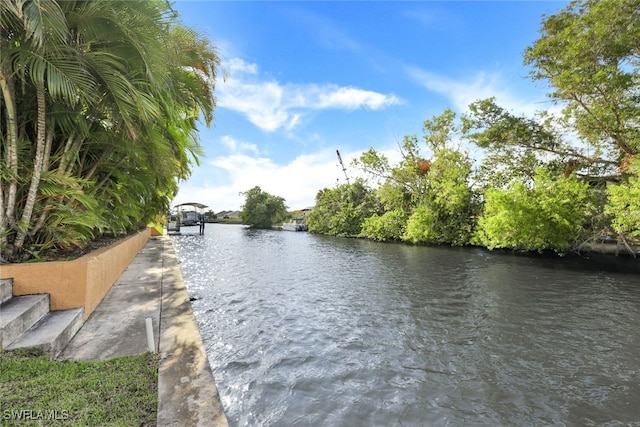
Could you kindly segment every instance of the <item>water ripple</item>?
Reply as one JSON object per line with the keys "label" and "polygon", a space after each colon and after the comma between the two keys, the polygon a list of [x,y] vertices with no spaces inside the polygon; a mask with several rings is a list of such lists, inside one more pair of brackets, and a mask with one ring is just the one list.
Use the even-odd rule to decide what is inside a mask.
{"label": "water ripple", "polygon": [[192,302],[226,413],[232,425],[329,425],[334,426],[421,425],[640,425],[640,327],[640,287],[637,275],[566,268],[561,260],[501,256],[474,249],[413,247],[284,232],[249,230],[239,226],[212,225],[205,236],[172,236],[188,291],[199,298]]}

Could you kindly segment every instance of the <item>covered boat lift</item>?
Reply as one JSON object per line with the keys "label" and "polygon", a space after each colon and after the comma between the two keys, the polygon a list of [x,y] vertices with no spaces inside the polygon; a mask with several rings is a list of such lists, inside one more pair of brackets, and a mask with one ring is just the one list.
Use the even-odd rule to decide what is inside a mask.
{"label": "covered boat lift", "polygon": [[[180,233],[181,227],[184,226],[188,226],[200,224],[203,219],[203,210],[209,207],[208,206],[200,203],[192,202],[187,202],[174,206],[167,222],[167,233]],[[203,231],[202,224],[201,226],[201,235]]]}

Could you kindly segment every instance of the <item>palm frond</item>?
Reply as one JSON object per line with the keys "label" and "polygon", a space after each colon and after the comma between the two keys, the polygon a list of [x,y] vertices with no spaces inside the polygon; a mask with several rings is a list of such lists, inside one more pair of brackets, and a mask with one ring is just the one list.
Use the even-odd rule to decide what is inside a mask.
{"label": "palm frond", "polygon": [[26,34],[28,39],[32,39],[36,48],[40,48],[47,44],[64,42],[68,35],[68,31],[65,14],[61,9],[57,2],[48,0],[32,0],[23,3],[23,21]]}

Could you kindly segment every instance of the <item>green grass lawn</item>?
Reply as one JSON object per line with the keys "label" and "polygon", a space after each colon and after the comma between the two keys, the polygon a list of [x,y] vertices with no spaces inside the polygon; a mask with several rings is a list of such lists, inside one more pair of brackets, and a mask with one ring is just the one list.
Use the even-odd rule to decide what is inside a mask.
{"label": "green grass lawn", "polygon": [[52,361],[49,357],[21,352],[0,352],[0,426],[155,426],[157,410],[157,384],[159,359],[157,355],[148,353],[136,356],[119,357],[103,361],[80,362],[70,361]]}

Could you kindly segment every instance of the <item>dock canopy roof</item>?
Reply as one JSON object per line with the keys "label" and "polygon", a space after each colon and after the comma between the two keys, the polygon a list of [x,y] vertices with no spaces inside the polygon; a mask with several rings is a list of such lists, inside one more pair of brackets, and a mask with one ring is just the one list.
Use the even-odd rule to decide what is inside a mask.
{"label": "dock canopy roof", "polygon": [[183,203],[175,206],[177,209],[177,207],[188,206],[192,206],[198,209],[203,209],[209,207],[206,205],[204,205],[200,203],[190,202],[186,203]]}

